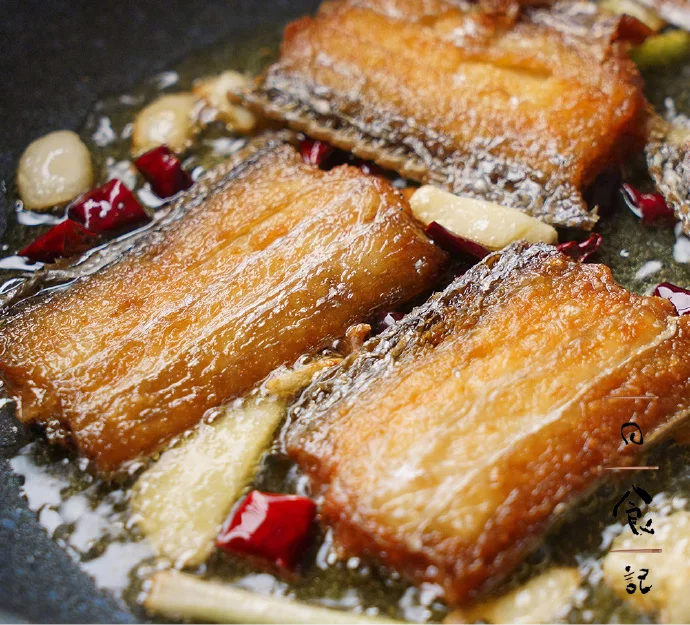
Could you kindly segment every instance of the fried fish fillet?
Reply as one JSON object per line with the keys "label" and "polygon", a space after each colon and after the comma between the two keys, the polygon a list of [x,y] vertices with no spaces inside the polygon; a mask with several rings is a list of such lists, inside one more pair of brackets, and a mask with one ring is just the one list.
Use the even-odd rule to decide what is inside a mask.
{"label": "fried fish fillet", "polygon": [[[516,566],[571,503],[590,491],[607,472],[604,467],[630,465],[670,428],[687,417],[690,406],[690,317],[678,317],[668,300],[634,295],[616,284],[606,266],[576,264],[549,246],[518,244],[488,258],[332,370],[313,381],[290,412],[292,421],[285,434],[286,449],[310,475],[316,492],[324,495],[321,514],[344,552],[370,555],[415,580],[441,584],[451,604],[469,599]],[[644,432],[644,447],[623,442],[620,426],[633,420]]]}
{"label": "fried fish fillet", "polygon": [[315,18],[305,17],[287,26],[279,58],[254,89],[240,97],[250,107],[291,126],[417,180],[443,186],[455,192],[507,204],[555,225],[590,229],[597,221],[596,212],[589,212],[580,190],[619,158],[643,146],[645,107],[641,76],[627,54],[628,39],[643,39],[648,29],[631,17],[603,17],[591,3],[565,3],[549,9],[526,9],[515,22],[505,15],[490,14],[451,0],[348,0],[324,3]]}
{"label": "fried fish fillet", "polygon": [[23,422],[60,422],[81,451],[105,471],[157,448],[161,443],[198,422],[206,409],[247,391],[279,365],[294,361],[299,355],[321,347],[344,334],[346,328],[381,307],[388,308],[429,288],[446,257],[415,226],[406,200],[386,182],[348,166],[325,172],[304,163],[291,145],[280,144],[212,174],[209,182],[200,182],[178,202],[184,214],[153,230],[121,260],[61,291],[25,305],[5,319],[0,332],[0,366]]}

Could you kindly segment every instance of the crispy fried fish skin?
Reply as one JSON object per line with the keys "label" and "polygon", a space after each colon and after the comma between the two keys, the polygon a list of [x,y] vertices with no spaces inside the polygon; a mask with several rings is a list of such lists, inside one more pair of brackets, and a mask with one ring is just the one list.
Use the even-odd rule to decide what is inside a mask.
{"label": "crispy fried fish skin", "polygon": [[651,132],[649,141],[646,148],[646,154],[649,171],[656,185],[674,211],[681,223],[684,232],[690,236],[690,119],[679,114],[675,119],[667,124],[658,118]]}
{"label": "crispy fried fish skin", "polygon": [[[312,382],[292,409],[284,437],[285,448],[309,474],[316,490],[324,495],[321,514],[345,552],[369,555],[399,570],[413,580],[442,584],[451,604],[476,596],[517,565],[573,501],[591,491],[606,473],[605,466],[630,465],[670,428],[687,417],[690,404],[690,317],[678,317],[667,301],[634,295],[616,284],[606,266],[575,264],[550,246],[517,244],[502,254],[493,254],[389,330],[364,344],[363,350]],[[645,448],[621,440],[621,425],[634,420],[644,432]]]}
{"label": "crispy fried fish skin", "polygon": [[325,172],[304,163],[292,147],[283,144],[230,168],[211,185],[196,186],[180,202],[191,205],[185,216],[149,233],[141,244],[117,262],[42,301],[28,302],[6,320],[0,334],[0,366],[24,422],[57,420],[70,432],[79,449],[105,471],[116,469],[122,463],[156,449],[164,441],[197,423],[206,409],[245,392],[276,367],[324,345],[379,307],[390,307],[429,288],[446,257],[416,228],[405,199],[384,181],[347,166]]}
{"label": "crispy fried fish skin", "polygon": [[633,19],[604,17],[588,2],[525,10],[517,20],[476,10],[464,10],[452,0],[348,0],[324,3],[316,17],[301,18],[286,28],[279,61],[272,66],[254,89],[240,97],[252,108],[314,136],[415,179],[519,208],[554,225],[591,229],[599,217],[588,210],[580,192],[606,167],[634,149],[641,149],[646,106],[640,74],[628,56],[626,37],[638,38],[640,33],[620,25]]}

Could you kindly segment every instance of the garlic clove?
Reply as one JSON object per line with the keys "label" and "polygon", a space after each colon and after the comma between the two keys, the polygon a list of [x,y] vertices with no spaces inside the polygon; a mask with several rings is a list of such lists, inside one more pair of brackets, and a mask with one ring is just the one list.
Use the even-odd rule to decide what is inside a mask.
{"label": "garlic clove", "polygon": [[166,145],[175,152],[181,152],[187,148],[198,129],[195,112],[197,108],[197,99],[192,93],[181,93],[162,96],[151,103],[139,112],[135,120],[132,138],[132,150],[136,155],[145,152],[162,145]]}
{"label": "garlic clove", "polygon": [[516,209],[507,207],[488,201],[459,196],[432,186],[427,185],[415,190],[410,199],[410,205],[414,216],[426,226],[434,222],[438,223],[452,234],[474,242],[492,251],[501,249],[514,241],[523,240],[532,243],[540,242],[557,243],[558,235],[553,227],[523,213]]}
{"label": "garlic clove", "polygon": [[257,119],[253,113],[242,106],[231,103],[227,93],[240,91],[245,88],[251,86],[252,82],[250,78],[235,71],[226,71],[218,75],[197,81],[193,88],[194,94],[206,104],[207,110],[205,116],[211,121],[218,119],[224,122],[230,129],[240,133],[249,133],[256,127]]}
{"label": "garlic clove", "polygon": [[52,132],[34,141],[26,148],[19,161],[17,179],[20,196],[26,209],[35,210],[44,210],[54,206],[66,204],[80,194],[90,189],[93,183],[93,168],[89,151],[77,134],[71,131],[64,130]]}

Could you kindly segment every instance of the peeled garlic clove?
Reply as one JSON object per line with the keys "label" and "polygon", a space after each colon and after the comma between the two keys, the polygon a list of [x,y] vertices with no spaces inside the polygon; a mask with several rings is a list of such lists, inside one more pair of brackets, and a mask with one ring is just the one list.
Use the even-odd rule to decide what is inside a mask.
{"label": "peeled garlic clove", "polygon": [[257,121],[256,116],[250,111],[242,106],[231,103],[227,93],[236,92],[251,86],[251,79],[235,71],[226,71],[217,76],[200,80],[196,82],[193,88],[193,93],[209,107],[209,120],[221,119],[231,129],[241,133],[251,132],[255,128]]}
{"label": "peeled garlic clove", "polygon": [[25,150],[20,159],[17,176],[19,192],[25,208],[32,210],[41,210],[67,203],[90,188],[93,183],[93,171],[90,153],[78,135],[71,131],[54,131],[32,142]]}
{"label": "peeled garlic clove", "polygon": [[433,222],[437,222],[452,234],[470,240],[492,251],[501,249],[516,240],[525,240],[531,243],[542,242],[551,244],[557,242],[558,236],[554,228],[513,208],[506,207],[489,201],[458,196],[446,191],[427,185],[415,190],[410,199],[410,205],[414,216],[426,226]]}
{"label": "peeled garlic clove", "polygon": [[132,149],[135,154],[145,152],[162,145],[167,145],[173,151],[180,152],[187,148],[197,130],[196,118],[197,98],[192,94],[186,93],[165,95],[157,99],[140,111],[135,120],[132,138]]}

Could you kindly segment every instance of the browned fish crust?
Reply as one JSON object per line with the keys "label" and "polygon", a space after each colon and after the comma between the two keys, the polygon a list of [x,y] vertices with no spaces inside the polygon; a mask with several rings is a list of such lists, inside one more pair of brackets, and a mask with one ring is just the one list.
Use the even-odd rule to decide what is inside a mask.
{"label": "browned fish crust", "polygon": [[304,163],[291,145],[273,143],[244,160],[234,160],[208,175],[179,200],[164,224],[149,231],[123,258],[49,296],[30,299],[6,316],[0,329],[0,367],[23,422],[60,423],[81,451],[106,472],[159,447],[162,443],[197,423],[207,409],[249,390],[278,365],[290,363],[304,353],[321,348],[379,308],[389,308],[430,288],[446,256],[424,236],[411,218],[407,201],[384,180],[365,176],[359,169],[345,166],[326,172]]}
{"label": "browned fish crust", "polygon": [[605,168],[643,145],[645,106],[641,77],[627,54],[628,39],[643,39],[645,27],[631,18],[603,17],[591,3],[562,3],[551,9],[528,9],[518,18],[461,8],[461,3],[445,0],[346,0],[324,3],[315,18],[305,17],[286,27],[280,58],[252,91],[242,96],[246,104],[267,116],[287,122],[292,127],[396,171],[409,178],[442,186],[455,192],[509,204],[555,225],[591,229],[599,217],[588,209],[580,193]]}
{"label": "browned fish crust", "polygon": [[[366,343],[361,351],[311,383],[291,411],[284,441],[287,450],[309,474],[316,491],[324,496],[320,512],[345,554],[365,554],[399,570],[414,581],[440,583],[451,604],[471,599],[517,565],[572,502],[593,490],[610,466],[634,465],[640,454],[688,415],[690,404],[690,317],[678,317],[667,300],[633,295],[615,283],[606,266],[575,264],[548,245],[516,246],[502,254],[493,254],[389,330]],[[638,424],[644,433],[645,447],[623,443],[620,427],[630,420]]]}
{"label": "browned fish crust", "polygon": [[680,221],[684,232],[690,236],[690,120],[683,116],[679,116],[667,125],[659,120],[650,134],[650,138],[646,148],[647,164],[651,175],[657,187],[673,210]]}

